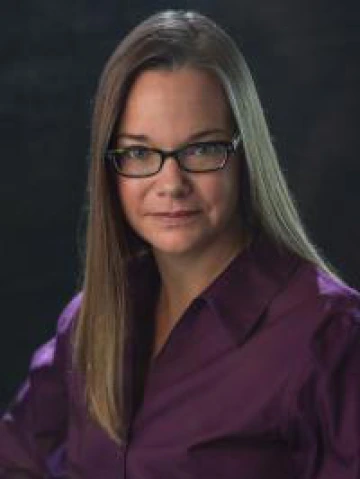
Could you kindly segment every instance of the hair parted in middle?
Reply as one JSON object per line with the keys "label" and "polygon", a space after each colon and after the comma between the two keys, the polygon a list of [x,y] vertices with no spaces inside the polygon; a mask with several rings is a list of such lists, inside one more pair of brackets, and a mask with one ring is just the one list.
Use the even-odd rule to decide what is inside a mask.
{"label": "hair parted in middle", "polygon": [[104,156],[111,143],[124,109],[130,88],[139,74],[148,69],[175,69],[187,67],[208,71],[215,75],[224,90],[233,117],[234,127],[241,135],[245,173],[241,180],[244,187],[240,194],[240,212],[244,227],[248,229],[259,228],[280,245],[327,270],[329,270],[306,235],[280,169],[257,92],[246,62],[231,37],[208,17],[192,11],[168,10],[153,15],[138,25],[123,39],[109,59],[101,76],[95,100],[92,126],[91,149],[91,163],[89,177],[89,214],[87,232],[86,257],[84,268],[83,299],[79,317],[74,332],[75,362],[84,375],[86,398],[89,410],[95,420],[118,442],[123,441],[126,431],[123,391],[123,355],[131,309],[127,281],[127,263],[138,251],[141,242],[127,224],[119,202],[114,176],[105,165]]}

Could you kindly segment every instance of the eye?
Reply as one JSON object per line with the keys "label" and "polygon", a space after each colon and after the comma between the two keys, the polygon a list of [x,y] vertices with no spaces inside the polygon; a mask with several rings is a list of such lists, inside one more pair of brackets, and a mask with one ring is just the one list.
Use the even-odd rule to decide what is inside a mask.
{"label": "eye", "polygon": [[125,148],[122,152],[122,159],[125,160],[141,160],[143,161],[147,159],[151,156],[151,152],[148,148],[144,147],[128,147],[130,148]]}
{"label": "eye", "polygon": [[191,145],[188,148],[186,152],[192,156],[207,157],[211,157],[221,155],[223,152],[223,145],[217,143],[213,143],[209,142],[210,143],[202,143]]}

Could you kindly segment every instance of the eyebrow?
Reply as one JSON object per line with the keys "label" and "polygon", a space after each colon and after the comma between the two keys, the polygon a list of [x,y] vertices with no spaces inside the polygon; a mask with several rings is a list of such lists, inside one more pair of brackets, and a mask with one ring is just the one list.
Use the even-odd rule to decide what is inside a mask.
{"label": "eyebrow", "polygon": [[[189,136],[183,144],[201,139],[203,137],[215,134],[225,134],[229,133],[226,130],[217,128],[208,129],[197,132]],[[147,136],[142,134],[120,133],[117,135],[117,139],[125,139],[137,141],[144,143],[151,143],[151,139]]]}

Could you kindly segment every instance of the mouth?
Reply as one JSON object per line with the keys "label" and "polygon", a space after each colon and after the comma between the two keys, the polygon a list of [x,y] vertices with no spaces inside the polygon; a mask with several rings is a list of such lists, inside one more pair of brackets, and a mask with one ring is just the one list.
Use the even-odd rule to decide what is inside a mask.
{"label": "mouth", "polygon": [[193,216],[198,214],[201,212],[198,210],[179,210],[175,211],[171,211],[167,212],[168,211],[152,213],[152,216],[163,218],[185,218]]}
{"label": "mouth", "polygon": [[201,214],[201,210],[177,210],[175,211],[170,211],[156,212],[151,214],[151,217],[159,224],[167,228],[176,228],[180,227],[189,226],[195,221],[197,221],[197,217]]}

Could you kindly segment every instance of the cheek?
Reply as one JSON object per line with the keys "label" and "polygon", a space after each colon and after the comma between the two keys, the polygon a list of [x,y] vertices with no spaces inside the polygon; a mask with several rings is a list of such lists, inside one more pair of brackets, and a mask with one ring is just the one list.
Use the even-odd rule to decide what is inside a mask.
{"label": "cheek", "polygon": [[225,171],[224,186],[224,193],[226,196],[228,204],[229,202],[229,207],[233,207],[237,208],[239,204],[240,196],[240,185],[241,181],[240,174],[241,176],[239,158],[234,158],[229,164],[229,169]]}
{"label": "cheek", "polygon": [[199,189],[201,189],[201,195],[210,210],[211,209],[221,212],[231,209],[235,206],[238,201],[239,194],[238,187],[239,180],[238,182],[237,172],[233,171],[224,171],[223,175],[211,178],[207,178],[201,185]]}
{"label": "cheek", "polygon": [[131,223],[133,218],[136,216],[136,212],[141,204],[141,200],[142,196],[141,189],[135,183],[122,178],[118,182],[118,187],[117,187],[120,204],[126,217]]}

